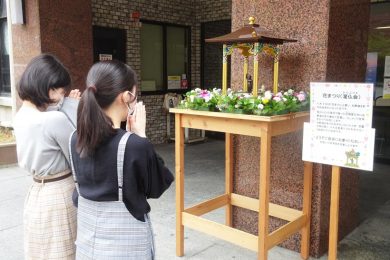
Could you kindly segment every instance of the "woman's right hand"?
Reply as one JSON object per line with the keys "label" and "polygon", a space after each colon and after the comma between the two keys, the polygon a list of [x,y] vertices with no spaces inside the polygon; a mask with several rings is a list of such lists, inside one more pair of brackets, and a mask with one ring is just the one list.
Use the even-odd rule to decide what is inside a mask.
{"label": "woman's right hand", "polygon": [[126,129],[138,135],[138,136],[146,138],[145,130],[146,126],[146,115],[145,106],[142,101],[139,101],[135,106],[134,112],[133,114],[128,116],[127,121],[127,125]]}
{"label": "woman's right hand", "polygon": [[73,98],[79,100],[80,100],[81,97],[81,93],[79,89],[75,89],[71,90],[68,96],[69,98]]}

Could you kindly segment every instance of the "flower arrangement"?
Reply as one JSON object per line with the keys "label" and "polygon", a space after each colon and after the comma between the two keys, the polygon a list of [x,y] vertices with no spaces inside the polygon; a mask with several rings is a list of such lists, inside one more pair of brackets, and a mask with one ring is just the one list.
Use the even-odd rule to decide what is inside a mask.
{"label": "flower arrangement", "polygon": [[301,91],[297,92],[292,89],[274,94],[270,91],[263,91],[256,97],[249,93],[236,92],[228,89],[226,95],[222,95],[221,89],[208,90],[197,88],[186,93],[184,98],[180,103],[179,108],[186,108],[196,110],[200,110],[231,113],[250,114],[265,116],[279,115],[294,112],[309,110],[310,100],[309,101],[310,96],[307,92]]}

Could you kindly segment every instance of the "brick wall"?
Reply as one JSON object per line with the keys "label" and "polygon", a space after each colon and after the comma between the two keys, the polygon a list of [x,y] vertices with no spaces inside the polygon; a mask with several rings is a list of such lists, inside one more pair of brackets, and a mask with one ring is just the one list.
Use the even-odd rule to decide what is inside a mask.
{"label": "brick wall", "polygon": [[[200,79],[201,39],[200,35],[202,22],[214,21],[230,19],[231,15],[231,0],[217,0],[213,1],[197,0],[182,1],[180,0],[153,0],[149,1],[143,0],[136,1],[120,0],[92,0],[92,17],[93,25],[123,29],[127,30],[126,59],[127,63],[134,69],[139,76],[141,75],[140,52],[140,33],[141,23],[134,21],[131,17],[132,12],[139,11],[142,19],[161,22],[190,26],[191,30],[191,87],[200,87]],[[162,108],[163,99],[163,95],[142,95],[139,99],[145,103],[147,111],[147,135],[153,143],[161,143],[166,142],[166,115]]]}
{"label": "brick wall", "polygon": [[[222,63],[223,53],[221,44],[208,43],[204,43],[203,56],[204,60],[208,61],[203,63],[203,78],[202,87],[207,88],[222,88]],[[216,37],[225,34],[229,33],[231,30],[231,20],[224,20],[220,21],[207,22],[203,24],[203,35],[204,39]],[[228,73],[228,85],[230,85],[230,73]],[[229,67],[227,71],[230,71]]]}

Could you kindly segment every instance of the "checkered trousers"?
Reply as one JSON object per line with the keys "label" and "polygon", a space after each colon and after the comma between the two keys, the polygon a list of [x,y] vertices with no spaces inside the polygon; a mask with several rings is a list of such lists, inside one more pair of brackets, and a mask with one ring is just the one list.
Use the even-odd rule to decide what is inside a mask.
{"label": "checkered trousers", "polygon": [[24,247],[25,259],[29,260],[48,259],[52,259],[71,260],[75,258],[76,222],[77,210],[73,205],[72,196],[75,186],[73,179],[70,177],[58,181],[46,183],[38,183],[34,182],[30,188],[27,196],[25,200],[23,221],[24,227]]}

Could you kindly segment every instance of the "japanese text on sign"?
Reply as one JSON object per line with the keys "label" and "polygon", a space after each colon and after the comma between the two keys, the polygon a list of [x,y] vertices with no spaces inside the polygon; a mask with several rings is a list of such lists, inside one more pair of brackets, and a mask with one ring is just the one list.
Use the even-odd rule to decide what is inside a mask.
{"label": "japanese text on sign", "polygon": [[310,161],[339,166],[372,170],[374,131],[371,127],[372,118],[373,88],[373,84],[321,83],[311,83],[311,105],[310,124],[305,124],[304,139],[303,160]]}

